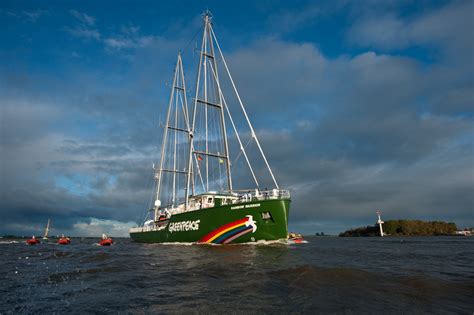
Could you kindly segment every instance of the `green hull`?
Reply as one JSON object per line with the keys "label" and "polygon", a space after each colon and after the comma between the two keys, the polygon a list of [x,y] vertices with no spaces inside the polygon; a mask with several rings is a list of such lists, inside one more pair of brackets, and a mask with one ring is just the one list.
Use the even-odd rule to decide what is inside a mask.
{"label": "green hull", "polygon": [[222,244],[227,243],[244,243],[265,240],[271,240],[286,239],[288,234],[288,220],[290,199],[272,199],[270,200],[261,200],[197,210],[173,215],[165,227],[160,230],[146,231],[131,231],[130,236],[134,241],[146,243],[185,242],[197,242]]}

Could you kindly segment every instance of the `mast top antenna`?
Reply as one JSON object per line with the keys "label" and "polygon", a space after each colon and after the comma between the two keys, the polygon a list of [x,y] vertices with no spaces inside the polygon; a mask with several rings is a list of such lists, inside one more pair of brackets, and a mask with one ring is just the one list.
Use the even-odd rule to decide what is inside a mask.
{"label": "mast top antenna", "polygon": [[212,16],[212,12],[208,9],[206,9],[202,14],[203,21],[204,20],[211,20],[213,15]]}

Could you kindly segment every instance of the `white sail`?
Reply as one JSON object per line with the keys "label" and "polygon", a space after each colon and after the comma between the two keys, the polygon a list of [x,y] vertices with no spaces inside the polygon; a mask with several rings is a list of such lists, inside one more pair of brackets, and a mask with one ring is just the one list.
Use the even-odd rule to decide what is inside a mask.
{"label": "white sail", "polygon": [[47,239],[48,237],[48,235],[50,227],[50,220],[49,218],[45,229],[45,231],[43,237],[43,239]]}

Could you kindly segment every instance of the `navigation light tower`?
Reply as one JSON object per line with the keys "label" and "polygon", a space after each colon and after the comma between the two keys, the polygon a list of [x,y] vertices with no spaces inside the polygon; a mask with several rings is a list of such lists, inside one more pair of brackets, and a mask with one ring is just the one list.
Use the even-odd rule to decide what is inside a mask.
{"label": "navigation light tower", "polygon": [[382,224],[385,222],[381,220],[381,215],[380,211],[377,211],[376,213],[378,217],[377,225],[378,223],[380,230],[380,236],[383,237],[384,235],[383,229],[382,226]]}

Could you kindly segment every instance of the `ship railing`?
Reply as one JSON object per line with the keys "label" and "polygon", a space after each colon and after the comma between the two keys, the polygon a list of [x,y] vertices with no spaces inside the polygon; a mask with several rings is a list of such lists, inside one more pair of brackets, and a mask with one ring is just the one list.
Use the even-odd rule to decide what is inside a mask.
{"label": "ship railing", "polygon": [[[270,200],[279,199],[291,199],[290,190],[275,189],[267,190],[262,190],[255,189],[253,190],[245,190],[233,191],[234,198],[232,200],[229,204],[237,204],[254,201]],[[203,208],[213,207],[215,203],[209,204],[203,205],[203,206],[199,203],[192,206],[186,211],[183,204],[173,208],[169,207],[164,208],[171,216],[189,211],[199,210]],[[131,233],[149,231],[156,230],[151,226],[145,226],[143,227],[134,228],[130,230]]]}
{"label": "ship railing", "polygon": [[290,199],[291,197],[289,190],[271,189],[273,190],[266,190],[262,191],[258,190],[249,190],[247,193],[239,194],[239,198],[236,203],[246,202],[250,201],[254,201],[274,199]]}
{"label": "ship railing", "polygon": [[133,228],[130,229],[130,233],[134,233],[147,232],[155,230],[156,229],[152,226],[145,226],[141,227],[137,227]]}

